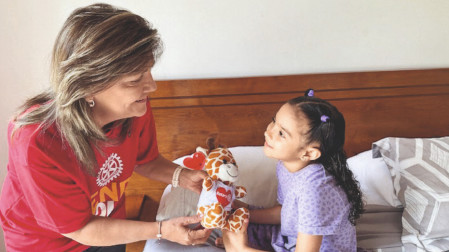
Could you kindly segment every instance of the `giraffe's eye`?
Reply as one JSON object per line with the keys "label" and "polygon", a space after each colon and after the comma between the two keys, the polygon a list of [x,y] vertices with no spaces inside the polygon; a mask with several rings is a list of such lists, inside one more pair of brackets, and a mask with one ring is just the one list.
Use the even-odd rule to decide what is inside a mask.
{"label": "giraffe's eye", "polygon": [[225,159],[223,159],[223,164],[227,164],[229,162]]}

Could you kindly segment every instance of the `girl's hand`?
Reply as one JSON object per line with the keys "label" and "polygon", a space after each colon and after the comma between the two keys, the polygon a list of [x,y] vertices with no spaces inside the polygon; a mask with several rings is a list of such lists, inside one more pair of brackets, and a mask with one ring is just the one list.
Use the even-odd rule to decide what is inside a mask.
{"label": "girl's hand", "polygon": [[198,223],[201,221],[201,217],[198,215],[194,216],[186,217],[181,217],[168,220],[162,222],[161,230],[162,238],[168,240],[184,245],[194,245],[201,244],[205,243],[212,231],[211,229],[196,229],[194,230],[187,227],[191,224]]}
{"label": "girl's hand", "polygon": [[[241,252],[249,248],[248,245],[247,229],[249,221],[248,219],[245,219],[241,230],[236,232],[233,232],[222,229],[223,236],[222,241],[227,252]],[[219,247],[221,241],[219,240],[215,242]]]}
{"label": "girl's hand", "polygon": [[179,181],[180,186],[190,190],[199,194],[201,193],[203,180],[204,179],[208,176],[207,172],[203,171],[204,170],[199,170],[183,169],[180,174]]}

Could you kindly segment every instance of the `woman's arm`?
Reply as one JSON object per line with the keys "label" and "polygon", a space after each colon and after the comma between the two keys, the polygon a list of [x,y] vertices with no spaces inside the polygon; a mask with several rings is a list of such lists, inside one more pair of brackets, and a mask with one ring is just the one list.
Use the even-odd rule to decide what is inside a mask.
{"label": "woman's arm", "polygon": [[321,235],[313,235],[302,233],[298,233],[295,252],[319,252],[320,250],[321,245],[323,236]]}
{"label": "woman's arm", "polygon": [[[168,160],[160,154],[157,158],[147,163],[140,165],[135,168],[135,171],[140,174],[151,179],[160,181],[168,184],[172,183],[173,174],[175,170],[178,165]],[[207,177],[207,173],[204,171],[185,169],[183,169],[179,176],[179,184],[180,186],[198,193],[200,193],[202,189],[202,183],[203,179]]]}
{"label": "woman's arm", "polygon": [[[107,246],[130,243],[142,240],[155,239],[158,232],[158,223],[109,218],[93,216],[91,220],[82,228],[74,232],[68,233],[63,235],[82,244],[90,246]],[[188,229],[189,224],[201,222],[200,216],[192,216],[190,217],[182,217],[169,220],[162,222],[161,229],[162,238],[185,245],[200,244],[204,243],[212,231],[207,229],[195,230]]]}
{"label": "woman's arm", "polygon": [[145,164],[139,165],[135,168],[135,172],[140,174],[151,179],[160,181],[169,184],[172,182],[172,178],[174,171],[178,165],[168,160],[160,154],[157,158]]}

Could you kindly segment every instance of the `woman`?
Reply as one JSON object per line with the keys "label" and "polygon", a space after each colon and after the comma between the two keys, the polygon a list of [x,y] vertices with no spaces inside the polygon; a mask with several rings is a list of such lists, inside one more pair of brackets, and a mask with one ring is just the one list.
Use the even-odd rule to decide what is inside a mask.
{"label": "woman", "polygon": [[51,69],[51,87],[46,91],[28,100],[8,126],[9,152],[8,173],[3,186],[0,204],[0,213],[7,251],[124,251],[124,244],[153,238],[161,238],[188,245],[203,243],[211,232],[207,230],[190,230],[187,225],[201,221],[199,217],[183,217],[162,222],[145,222],[126,220],[124,191],[131,175],[135,171],[149,178],[176,185],[200,192],[202,180],[207,176],[204,172],[184,169],[161,156],[158,151],[154,121],[147,95],[156,90],[156,84],[152,78],[151,69],[161,52],[161,43],[156,30],[152,28],[145,19],[128,11],[104,4],[94,4],[74,11],[66,21],[56,40],[53,51]]}

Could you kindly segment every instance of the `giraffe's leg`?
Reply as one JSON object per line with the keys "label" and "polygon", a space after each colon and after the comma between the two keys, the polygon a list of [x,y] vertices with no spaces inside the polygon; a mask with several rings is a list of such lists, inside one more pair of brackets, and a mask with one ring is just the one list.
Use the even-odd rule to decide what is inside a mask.
{"label": "giraffe's leg", "polygon": [[204,213],[201,223],[202,226],[206,228],[221,228],[224,224],[224,218],[226,217],[226,213],[220,203],[216,202],[208,206]]}
{"label": "giraffe's leg", "polygon": [[249,210],[245,208],[238,208],[230,215],[225,224],[224,229],[235,232],[235,231],[239,231],[242,228],[244,219],[248,218],[249,216]]}
{"label": "giraffe's leg", "polygon": [[205,206],[201,206],[197,208],[197,215],[204,215],[205,211],[206,211],[206,207]]}

